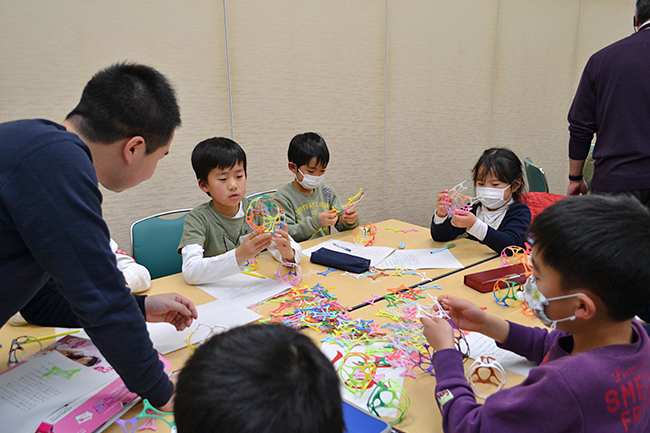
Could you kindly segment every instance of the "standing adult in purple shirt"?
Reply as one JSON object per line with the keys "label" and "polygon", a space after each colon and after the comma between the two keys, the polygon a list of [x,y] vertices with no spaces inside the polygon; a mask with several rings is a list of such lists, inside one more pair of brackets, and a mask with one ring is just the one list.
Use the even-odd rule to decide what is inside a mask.
{"label": "standing adult in purple shirt", "polygon": [[174,385],[166,375],[149,338],[144,321],[169,322],[181,330],[190,325],[197,312],[192,302],[177,294],[146,296],[131,295],[109,245],[109,231],[102,217],[100,183],[109,190],[120,192],[150,178],[159,160],[168,152],[175,130],[180,124],[180,114],[174,91],[164,76],[150,67],[134,64],[117,64],[97,73],[86,85],[79,103],[61,124],[40,119],[14,121],[0,124],[0,327],[18,310],[33,325],[83,327],[108,361],[120,375],[130,390],[150,400],[153,405],[168,410],[172,408]]}
{"label": "standing adult in purple shirt", "polygon": [[596,139],[593,155],[595,162],[591,188],[594,193],[614,194],[626,193],[634,196],[650,208],[650,11],[650,0],[637,0],[634,21],[635,33],[595,53],[586,65],[568,116],[570,136],[569,145],[570,162],[568,195],[586,194],[587,186],[583,178],[583,168],[594,134]]}

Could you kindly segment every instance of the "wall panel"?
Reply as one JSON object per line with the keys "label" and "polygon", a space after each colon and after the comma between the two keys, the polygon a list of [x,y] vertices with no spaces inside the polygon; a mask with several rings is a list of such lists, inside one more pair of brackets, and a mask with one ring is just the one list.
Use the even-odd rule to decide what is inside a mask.
{"label": "wall panel", "polygon": [[249,192],[281,187],[294,178],[287,168],[287,152],[289,141],[295,134],[310,131],[319,132],[324,138],[330,151],[330,161],[324,181],[335,189],[344,202],[363,187],[368,190],[364,200],[358,207],[362,222],[380,219],[382,207],[384,80],[385,3],[370,0],[358,1],[335,0],[324,2],[285,1],[259,2],[253,7],[247,2],[228,2],[227,8],[235,139],[246,149],[249,159]]}
{"label": "wall panel", "polygon": [[551,192],[565,193],[563,180],[566,175],[567,112],[570,100],[574,56],[580,0],[554,0],[550,1],[524,0],[501,0],[501,7],[492,134],[492,145],[512,148],[522,159],[528,156],[536,163],[544,168],[548,175]]}
{"label": "wall panel", "polygon": [[4,2],[0,19],[0,121],[37,117],[62,120],[77,103],[84,85],[96,71],[115,62],[128,60],[151,65],[166,75],[177,89],[183,125],[177,132],[169,154],[160,163],[152,179],[118,195],[104,189],[104,214],[112,235],[125,250],[130,250],[129,228],[131,223],[145,216],[170,209],[195,206],[207,198],[198,188],[189,160],[192,147],[202,139],[229,131],[229,117],[225,65],[225,49],[221,3],[207,1],[179,2],[150,0],[134,2],[123,0],[108,2],[89,2],[78,0]]}
{"label": "wall panel", "polygon": [[[286,149],[293,134],[310,130],[322,133],[333,154],[326,178],[345,200],[363,186],[369,194],[359,207],[362,221],[397,218],[428,226],[437,192],[470,177],[470,170],[482,150],[491,145],[512,147],[521,157],[530,156],[548,171],[553,192],[562,193],[566,190],[567,158],[567,112],[584,64],[593,52],[631,33],[632,0],[455,0],[350,1],[280,0],[274,2],[230,0],[226,3],[232,87],[234,138],[246,149],[249,159],[249,192],[278,187],[293,179],[286,167]],[[194,145],[207,137],[231,135],[222,1],[193,0],[185,2],[162,0],[95,2],[76,0],[12,2],[0,0],[0,121],[34,117],[62,120],[78,101],[83,86],[95,71],[116,61],[129,60],[150,64],[166,74],[178,90],[183,122],[170,151],[151,180],[119,195],[105,191],[104,212],[112,234],[125,249],[129,250],[128,229],[132,222],[149,214],[181,207],[192,207],[208,199],[197,187],[188,158]]]}

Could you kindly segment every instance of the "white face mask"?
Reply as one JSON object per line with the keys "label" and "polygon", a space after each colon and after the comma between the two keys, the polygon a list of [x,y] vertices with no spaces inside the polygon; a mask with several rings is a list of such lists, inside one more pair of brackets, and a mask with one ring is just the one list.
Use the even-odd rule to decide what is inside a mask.
{"label": "white face mask", "polygon": [[484,206],[490,209],[499,209],[508,202],[504,198],[505,191],[512,185],[508,185],[508,186],[502,189],[495,188],[489,187],[481,187],[477,186],[476,189],[477,197],[481,202]]}
{"label": "white face mask", "polygon": [[575,315],[566,318],[555,320],[549,319],[545,312],[545,308],[549,303],[551,301],[575,297],[583,294],[582,293],[578,293],[562,296],[547,299],[537,288],[536,279],[534,275],[530,275],[527,280],[524,287],[524,297],[527,304],[534,314],[544,325],[549,326],[552,330],[556,329],[557,323],[565,321],[572,321],[576,319]]}
{"label": "white face mask", "polygon": [[304,188],[309,190],[317,188],[321,184],[324,179],[324,174],[320,176],[316,176],[305,174],[299,169],[298,170],[303,176],[303,180],[301,181],[298,179],[297,174],[295,175],[298,183]]}

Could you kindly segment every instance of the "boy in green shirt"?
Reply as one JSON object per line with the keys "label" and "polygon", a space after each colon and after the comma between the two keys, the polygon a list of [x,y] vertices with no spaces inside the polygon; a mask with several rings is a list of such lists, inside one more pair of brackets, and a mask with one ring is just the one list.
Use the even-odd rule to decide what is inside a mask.
{"label": "boy in green shirt", "polygon": [[339,214],[332,209],[341,210],[341,202],[334,189],[322,183],[329,160],[329,151],[323,138],[315,133],[309,132],[302,134],[298,134],[291,140],[288,152],[288,167],[295,177],[293,181],[278,190],[274,197],[284,209],[288,228],[289,235],[299,242],[328,235],[332,232],[330,226],[335,226],[338,231],[350,230],[358,226],[358,215],[356,209],[347,210]]}
{"label": "boy in green shirt", "polygon": [[193,285],[213,282],[217,280],[243,271],[245,262],[252,259],[266,248],[280,262],[299,262],[302,257],[301,247],[289,236],[286,227],[271,233],[257,234],[246,222],[246,214],[250,201],[245,197],[247,176],[245,152],[237,143],[227,138],[215,137],[198,143],[192,153],[192,166],[197,176],[199,187],[213,199],[197,207],[187,214],[184,224],[184,230],[178,249],[183,258],[182,271],[186,282]]}

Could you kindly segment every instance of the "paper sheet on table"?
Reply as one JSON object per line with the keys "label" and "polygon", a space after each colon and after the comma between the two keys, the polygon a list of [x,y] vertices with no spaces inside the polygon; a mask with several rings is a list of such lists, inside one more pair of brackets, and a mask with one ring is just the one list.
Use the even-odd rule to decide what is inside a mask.
{"label": "paper sheet on table", "polygon": [[[310,257],[311,253],[321,248],[325,248],[337,252],[341,252],[371,260],[370,266],[374,267],[383,260],[394,252],[396,249],[389,247],[379,247],[371,246],[365,247],[353,243],[329,239],[313,247],[303,250],[303,255]],[[349,249],[350,251],[345,250],[345,248]]]}
{"label": "paper sheet on table", "polygon": [[239,305],[244,307],[248,307],[258,304],[274,297],[287,291],[292,287],[288,284],[283,284],[274,279],[265,277],[261,278],[244,274],[237,274],[219,280],[213,283],[199,285],[195,286],[216,298],[222,302],[226,302],[231,305]]}
{"label": "paper sheet on table", "polygon": [[396,269],[396,268],[417,270],[420,269],[432,269],[441,268],[448,269],[463,268],[463,266],[453,255],[449,250],[440,251],[431,255],[431,249],[411,249],[409,250],[397,250],[392,254],[375,266],[378,269]]}
{"label": "paper sheet on table", "polygon": [[478,332],[471,332],[465,337],[470,347],[470,357],[474,359],[482,355],[488,355],[493,357],[501,364],[504,369],[517,373],[524,376],[528,376],[530,369],[538,365],[536,363],[529,361],[525,358],[507,350],[497,347],[494,340]]}
{"label": "paper sheet on table", "polygon": [[[200,324],[222,325],[229,329],[238,326],[250,323],[262,317],[260,315],[244,307],[230,304],[218,301],[214,301],[209,303],[201,305],[197,307],[198,317],[189,328],[179,332],[174,326],[168,323],[147,323],[148,330],[155,349],[163,355],[187,346],[185,340],[197,327]],[[79,333],[74,335],[85,338],[89,338],[82,328]],[[63,328],[57,328],[56,332],[63,332],[68,329]]]}
{"label": "paper sheet on table", "polygon": [[[54,411],[69,403],[90,393],[102,386],[107,385],[114,378],[69,359],[54,349],[42,356],[35,357],[0,375],[0,418],[2,422],[2,430],[14,433],[34,433],[44,419]],[[53,370],[53,366],[63,370],[80,370],[70,376],[56,374],[44,375]]]}
{"label": "paper sheet on table", "polygon": [[[373,391],[376,386],[372,386],[361,394],[355,394],[351,392],[341,383],[340,388],[342,398],[353,404],[364,411],[368,412],[367,402]],[[353,351],[365,352],[366,348],[361,346],[350,349],[346,349],[337,344],[325,342],[321,345],[321,350],[331,362],[339,353],[343,356],[349,352],[355,352]],[[381,375],[382,379],[390,379],[394,380],[403,386],[405,376],[401,375],[405,369],[390,367],[379,367],[376,373]],[[396,418],[398,409],[392,408],[379,407],[377,409],[380,415],[389,418]],[[384,345],[376,343],[371,345],[379,349]],[[333,364],[335,369],[339,367],[341,359]]]}

